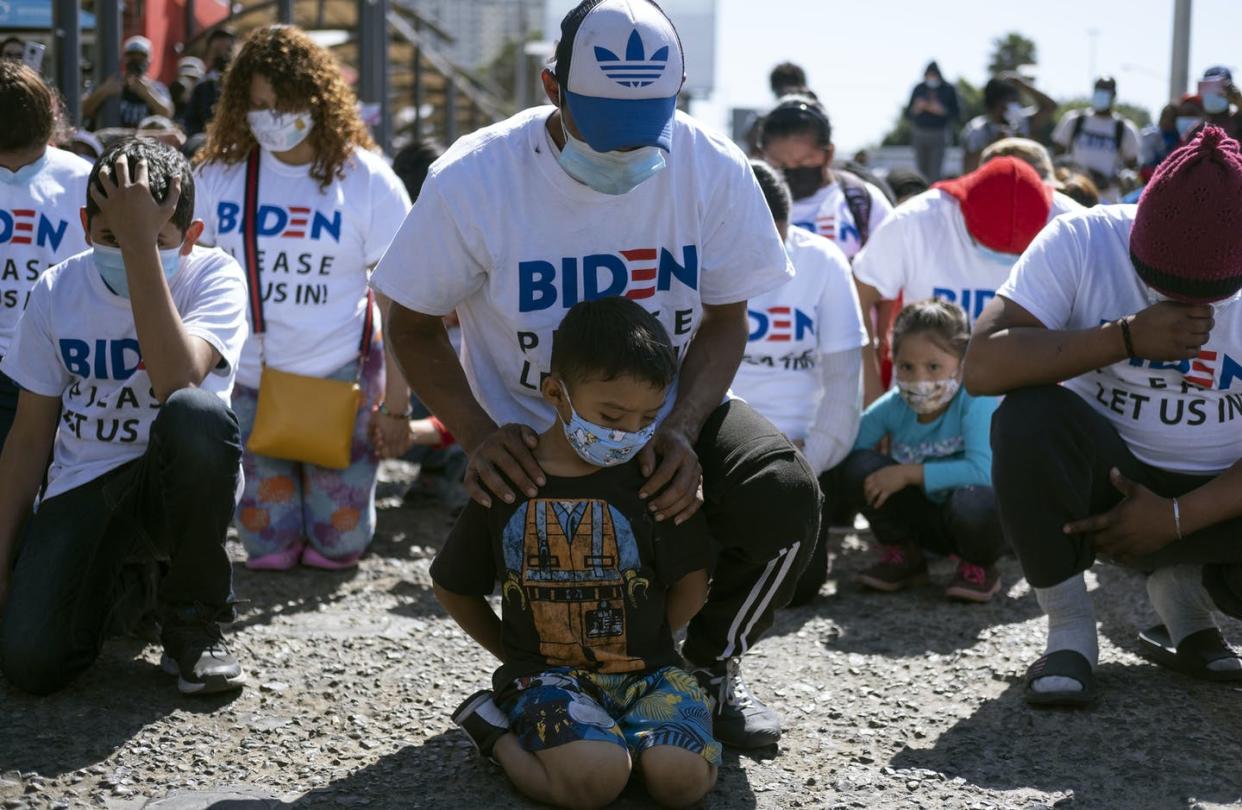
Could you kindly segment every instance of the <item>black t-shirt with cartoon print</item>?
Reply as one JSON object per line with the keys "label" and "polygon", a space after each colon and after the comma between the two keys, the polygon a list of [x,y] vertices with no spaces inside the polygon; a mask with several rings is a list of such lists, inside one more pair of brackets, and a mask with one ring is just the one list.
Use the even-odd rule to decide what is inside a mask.
{"label": "black t-shirt with cartoon print", "polygon": [[712,550],[705,519],[700,513],[678,527],[668,520],[657,524],[638,494],[644,479],[636,460],[578,478],[551,477],[535,498],[511,504],[497,502],[489,510],[472,501],[463,512],[430,569],[434,581],[444,589],[462,595],[488,595],[501,583],[504,663],[492,677],[498,691],[517,678],[564,665],[607,673],[636,672],[679,663],[667,621],[666,592],[690,572],[711,567]]}

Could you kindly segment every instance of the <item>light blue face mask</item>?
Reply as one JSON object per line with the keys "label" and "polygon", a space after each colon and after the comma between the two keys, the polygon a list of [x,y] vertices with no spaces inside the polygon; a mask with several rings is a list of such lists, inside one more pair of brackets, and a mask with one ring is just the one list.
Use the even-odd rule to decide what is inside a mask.
{"label": "light blue face mask", "polygon": [[602,427],[586,420],[579,415],[569,399],[568,391],[562,386],[571,409],[571,419],[567,422],[562,421],[564,433],[570,445],[583,460],[595,466],[610,467],[628,462],[650,441],[656,429],[656,421],[638,433]]}
{"label": "light blue face mask", "polygon": [[989,260],[999,265],[1003,265],[1007,267],[1012,267],[1020,256],[1013,254],[1006,253],[989,248],[976,241],[975,244],[976,249]]}
{"label": "light blue face mask", "polygon": [[1175,120],[1175,126],[1178,133],[1179,139],[1185,141],[1190,132],[1202,123],[1202,119],[1196,116],[1178,116]]}
{"label": "light blue face mask", "polygon": [[1097,89],[1093,92],[1091,104],[1092,109],[1097,112],[1107,112],[1111,107],[1113,103],[1113,92],[1103,89]]}
{"label": "light blue face mask", "polygon": [[10,170],[4,167],[0,167],[0,183],[8,185],[27,185],[33,177],[43,169],[48,160],[46,150],[41,157],[33,162],[21,167],[15,171]]}
{"label": "light blue face mask", "polygon": [[645,147],[626,152],[596,152],[586,143],[575,138],[565,126],[562,112],[561,125],[566,141],[558,157],[558,162],[570,176],[598,192],[610,195],[624,195],[665,168],[667,164],[661,150],[656,147]]}
{"label": "light blue face mask", "polygon": [[[93,262],[107,286],[117,295],[127,299],[130,297],[126,270],[121,248],[95,244],[93,248]],[[158,250],[165,278],[170,283],[181,267],[181,245],[171,248]]]}
{"label": "light blue face mask", "polygon": [[1201,97],[1204,110],[1209,114],[1219,114],[1228,111],[1229,107],[1229,101],[1224,95],[1217,93],[1212,93],[1204,92]]}

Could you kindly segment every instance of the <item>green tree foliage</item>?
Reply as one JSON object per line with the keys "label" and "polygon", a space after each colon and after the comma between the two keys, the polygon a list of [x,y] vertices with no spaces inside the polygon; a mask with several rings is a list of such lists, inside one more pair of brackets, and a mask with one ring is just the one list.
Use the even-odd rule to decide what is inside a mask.
{"label": "green tree foliage", "polygon": [[1005,72],[1014,71],[1024,65],[1032,65],[1037,63],[1037,47],[1034,41],[1017,32],[1011,32],[993,41],[993,51],[988,68],[990,75],[995,76]]}

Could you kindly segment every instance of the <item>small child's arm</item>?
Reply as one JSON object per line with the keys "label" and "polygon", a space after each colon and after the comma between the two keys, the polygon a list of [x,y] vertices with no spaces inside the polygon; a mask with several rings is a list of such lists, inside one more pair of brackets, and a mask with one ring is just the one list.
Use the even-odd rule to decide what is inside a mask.
{"label": "small child's arm", "polygon": [[691,572],[684,576],[669,589],[666,601],[667,615],[670,629],[675,632],[688,625],[691,619],[699,612],[706,600],[708,593],[708,577],[705,569],[700,569]]}
{"label": "small child's arm", "polygon": [[445,589],[438,584],[433,584],[434,593],[440,603],[461,628],[475,641],[503,662],[504,658],[501,637],[502,623],[484,597],[475,595],[469,596],[454,593]]}

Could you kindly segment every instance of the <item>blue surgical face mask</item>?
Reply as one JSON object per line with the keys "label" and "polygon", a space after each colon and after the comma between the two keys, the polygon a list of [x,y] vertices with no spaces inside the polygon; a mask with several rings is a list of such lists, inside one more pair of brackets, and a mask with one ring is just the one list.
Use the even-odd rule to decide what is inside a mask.
{"label": "blue surgical face mask", "polygon": [[624,195],[665,168],[666,162],[661,150],[656,147],[645,147],[626,152],[597,152],[584,142],[575,138],[565,126],[562,112],[561,125],[566,141],[558,157],[558,162],[570,176],[598,192],[610,195]]}
{"label": "blue surgical face mask", "polygon": [[1223,95],[1215,93],[1203,93],[1201,97],[1204,110],[1209,114],[1219,114],[1228,111],[1229,107],[1229,100]]}
{"label": "blue surgical face mask", "polygon": [[0,183],[8,185],[27,185],[45,166],[48,160],[46,150],[43,155],[33,162],[21,167],[15,171],[0,166]]}
{"label": "blue surgical face mask", "polygon": [[627,463],[650,441],[656,429],[656,421],[639,432],[631,432],[599,426],[582,418],[570,401],[567,389],[561,385],[571,409],[571,418],[568,422],[562,421],[565,436],[571,446],[583,461],[596,466],[609,467]]}
{"label": "blue surgical face mask", "polygon": [[[127,299],[130,297],[128,283],[123,256],[120,248],[96,244],[93,247],[93,260],[97,269],[107,286],[117,295]],[[180,268],[182,245],[171,248],[159,250],[160,259],[166,281],[170,283]]]}
{"label": "blue surgical face mask", "polygon": [[976,241],[975,244],[976,249],[991,262],[1008,267],[1012,267],[1019,258],[1017,254],[1010,254],[989,248]]}
{"label": "blue surgical face mask", "polygon": [[1175,125],[1179,138],[1184,141],[1187,137],[1189,133],[1202,123],[1202,119],[1196,116],[1178,116],[1175,121]]}
{"label": "blue surgical face mask", "polygon": [[1113,102],[1113,92],[1103,89],[1096,89],[1093,94],[1091,103],[1092,109],[1098,112],[1105,112],[1109,110]]}

